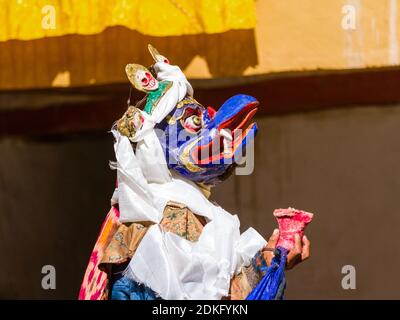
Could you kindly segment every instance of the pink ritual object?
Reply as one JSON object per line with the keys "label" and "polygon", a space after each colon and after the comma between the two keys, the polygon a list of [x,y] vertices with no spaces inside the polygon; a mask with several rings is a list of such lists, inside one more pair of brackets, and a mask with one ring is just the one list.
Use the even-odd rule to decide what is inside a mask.
{"label": "pink ritual object", "polygon": [[277,247],[281,246],[289,251],[293,248],[294,244],[294,240],[295,234],[299,234],[300,238],[302,238],[306,227],[313,219],[313,214],[305,211],[292,208],[288,207],[290,208],[284,209],[278,209],[274,210],[273,214],[277,219],[279,227],[280,233],[278,242]]}

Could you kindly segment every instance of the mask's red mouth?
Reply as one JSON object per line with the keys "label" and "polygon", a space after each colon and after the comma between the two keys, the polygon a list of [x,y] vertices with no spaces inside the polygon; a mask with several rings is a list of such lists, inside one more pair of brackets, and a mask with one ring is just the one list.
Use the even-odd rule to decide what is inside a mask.
{"label": "mask's red mouth", "polygon": [[258,102],[256,101],[248,104],[235,115],[219,124],[217,128],[217,132],[213,138],[208,144],[202,145],[196,145],[193,149],[191,153],[192,158],[195,164],[202,165],[206,165],[212,163],[223,163],[222,159],[227,159],[232,158],[239,146],[241,146],[243,141],[249,133],[256,126],[255,122],[251,122],[251,121],[258,109]]}
{"label": "mask's red mouth", "polygon": [[144,79],[148,82],[147,83],[143,83],[143,87],[149,90],[153,89],[154,88],[155,90],[156,84],[156,79],[150,76]]}

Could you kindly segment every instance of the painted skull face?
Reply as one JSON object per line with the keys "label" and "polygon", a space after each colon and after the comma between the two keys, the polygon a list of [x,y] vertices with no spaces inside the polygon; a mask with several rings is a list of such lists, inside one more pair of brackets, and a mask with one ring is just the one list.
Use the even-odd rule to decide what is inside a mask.
{"label": "painted skull face", "polygon": [[141,91],[147,92],[157,90],[159,85],[158,81],[154,77],[148,69],[140,65],[134,64],[128,64],[126,67],[126,73],[128,78],[135,88]]}
{"label": "painted skull face", "polygon": [[255,98],[245,95],[237,95],[226,101],[217,112],[211,108],[205,108],[190,96],[186,96],[162,122],[157,125],[157,132],[166,157],[169,168],[176,171],[185,177],[197,183],[208,185],[214,185],[223,180],[230,174],[237,163],[243,156],[246,151],[246,146],[253,138],[258,128],[251,120],[257,110],[258,103]]}

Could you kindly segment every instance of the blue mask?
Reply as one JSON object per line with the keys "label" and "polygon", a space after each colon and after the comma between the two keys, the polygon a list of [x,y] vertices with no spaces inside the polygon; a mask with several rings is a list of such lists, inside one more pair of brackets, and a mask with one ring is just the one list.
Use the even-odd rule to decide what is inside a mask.
{"label": "blue mask", "polygon": [[258,102],[255,98],[247,95],[239,94],[230,98],[221,106],[217,112],[211,108],[205,108],[190,96],[186,96],[171,112],[165,119],[156,126],[158,136],[164,151],[169,169],[174,170],[191,181],[208,185],[214,185],[228,177],[239,160],[243,157],[246,147],[257,133],[257,124],[250,122],[257,110]]}

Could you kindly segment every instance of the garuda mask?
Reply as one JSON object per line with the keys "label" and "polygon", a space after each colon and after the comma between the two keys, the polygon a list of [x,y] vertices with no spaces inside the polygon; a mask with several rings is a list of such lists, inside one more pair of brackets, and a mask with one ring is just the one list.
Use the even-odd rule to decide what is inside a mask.
{"label": "garuda mask", "polygon": [[137,132],[141,130],[148,115],[153,119],[153,127],[159,139],[169,169],[177,172],[186,178],[197,183],[207,185],[214,185],[228,176],[246,152],[246,146],[251,142],[257,130],[257,124],[251,121],[256,112],[259,103],[255,98],[242,94],[231,97],[216,111],[210,107],[206,108],[193,98],[193,91],[179,67],[170,65],[168,59],[158,53],[152,46],[148,47],[156,63],[149,69],[139,65],[129,64],[126,68],[128,78],[135,88],[146,93],[145,100],[134,107],[130,106],[125,114],[117,123],[117,127],[120,132],[134,141]]}

